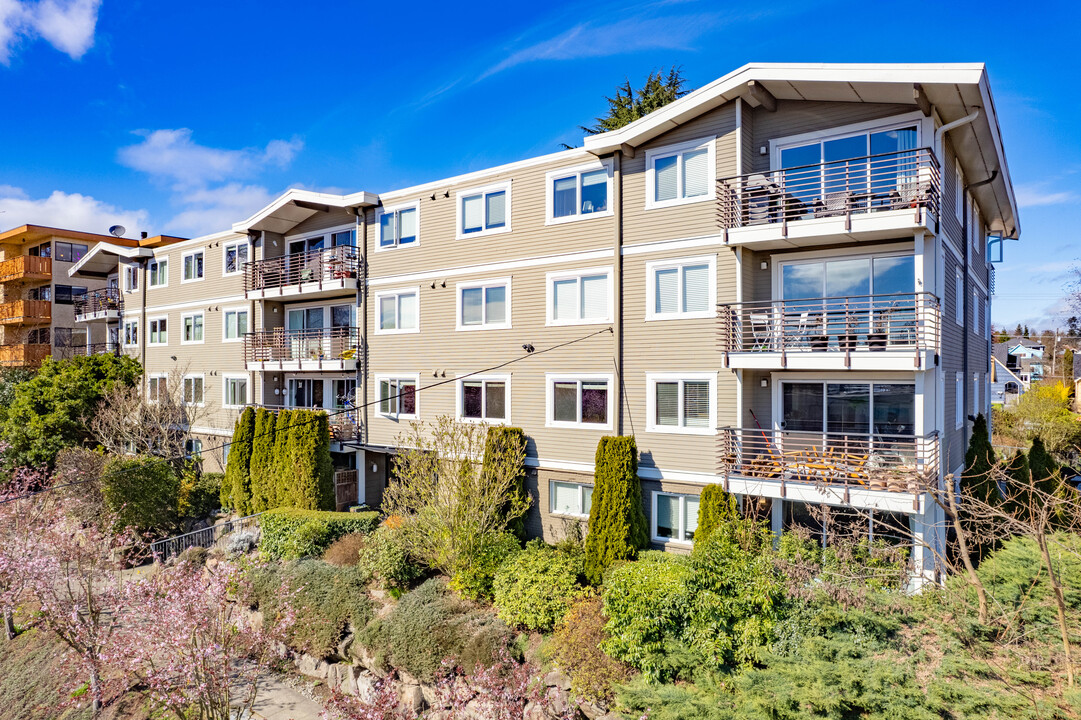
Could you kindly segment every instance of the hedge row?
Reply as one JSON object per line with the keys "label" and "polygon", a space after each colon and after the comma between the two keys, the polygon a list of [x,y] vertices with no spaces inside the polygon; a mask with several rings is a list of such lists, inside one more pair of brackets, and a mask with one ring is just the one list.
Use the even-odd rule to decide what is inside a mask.
{"label": "hedge row", "polygon": [[263,513],[260,520],[261,530],[260,549],[267,555],[274,558],[291,559],[306,557],[319,557],[338,538],[351,533],[371,533],[379,523],[378,512],[363,512],[359,513],[314,511],[288,508],[280,508]]}

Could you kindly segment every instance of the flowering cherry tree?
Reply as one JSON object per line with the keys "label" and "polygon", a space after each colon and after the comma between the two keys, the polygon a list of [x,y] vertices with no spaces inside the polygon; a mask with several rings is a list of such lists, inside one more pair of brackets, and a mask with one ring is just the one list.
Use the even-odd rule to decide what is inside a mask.
{"label": "flowering cherry tree", "polygon": [[8,481],[0,487],[0,612],[2,612],[5,635],[9,641],[15,637],[14,613],[24,598],[28,582],[27,563],[38,540],[37,533],[47,515],[50,499],[43,496],[36,497],[31,494],[42,486],[44,479],[43,473],[18,468]]}

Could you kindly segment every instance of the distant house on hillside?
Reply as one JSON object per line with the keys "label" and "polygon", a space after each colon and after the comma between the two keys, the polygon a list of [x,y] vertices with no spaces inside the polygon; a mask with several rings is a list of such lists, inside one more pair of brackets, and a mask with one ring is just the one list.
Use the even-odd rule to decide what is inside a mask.
{"label": "distant house on hillside", "polygon": [[995,343],[992,348],[991,399],[992,405],[1008,406],[1016,403],[1020,396],[1029,389],[1031,382],[1031,358],[1020,358],[1010,354],[1009,343]]}
{"label": "distant house on hillside", "polygon": [[1018,360],[1018,367],[1024,366],[1029,376],[1029,381],[1040,381],[1043,377],[1043,362],[1045,347],[1042,343],[1025,338],[1017,338],[1006,342],[1009,347],[1008,354]]}

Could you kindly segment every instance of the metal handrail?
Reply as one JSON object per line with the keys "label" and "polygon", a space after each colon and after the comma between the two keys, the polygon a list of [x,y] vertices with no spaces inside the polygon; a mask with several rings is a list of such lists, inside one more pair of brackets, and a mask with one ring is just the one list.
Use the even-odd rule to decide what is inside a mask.
{"label": "metal handrail", "polygon": [[941,175],[938,161],[930,147],[914,149],[740,175],[717,180],[719,224],[723,230],[778,222],[785,231],[789,222],[812,218],[833,217],[890,210],[913,209],[918,223],[924,209],[939,217]]}
{"label": "metal handrail", "polygon": [[347,408],[339,407],[308,406],[256,404],[252,402],[251,407],[262,408],[274,411],[286,409],[291,410],[301,409],[308,410],[321,410],[327,412],[331,436],[332,440],[340,441],[357,439],[360,435],[359,422],[359,410],[354,407]]}
{"label": "metal handrail", "polygon": [[357,359],[360,339],[359,328],[350,326],[303,330],[289,330],[282,328],[247,333],[244,337],[245,362]]}
{"label": "metal handrail", "polygon": [[118,288],[102,288],[89,291],[84,295],[74,300],[74,312],[76,316],[83,316],[111,310],[123,310],[123,296]]}
{"label": "metal handrail", "polygon": [[302,285],[313,283],[321,288],[324,283],[358,277],[360,257],[356,247],[343,245],[331,248],[314,250],[280,257],[248,262],[244,263],[245,292],[281,288],[292,285]]}
{"label": "metal handrail", "polygon": [[243,530],[259,524],[258,518],[264,513],[258,513],[218,524],[205,528],[151,543],[150,548],[151,555],[157,560],[163,561],[174,555],[178,555],[185,550],[191,547],[199,547],[208,548],[213,545],[223,536],[236,530]]}

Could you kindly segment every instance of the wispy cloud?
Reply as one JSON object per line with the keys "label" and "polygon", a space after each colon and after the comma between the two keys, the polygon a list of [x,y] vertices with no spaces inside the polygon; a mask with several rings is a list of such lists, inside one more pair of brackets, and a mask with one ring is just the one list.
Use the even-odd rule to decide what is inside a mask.
{"label": "wispy cloud", "polygon": [[1078,199],[1078,195],[1073,191],[1054,188],[1049,189],[1049,182],[1040,182],[1020,185],[1016,187],[1016,195],[1018,204],[1021,208],[1064,204],[1074,202]]}
{"label": "wispy cloud", "polygon": [[33,198],[21,188],[8,185],[0,185],[0,227],[8,228],[28,224],[38,224],[104,234],[110,226],[119,224],[127,228],[129,236],[137,237],[138,230],[148,230],[148,212],[141,209],[135,210],[125,209],[86,195],[55,190],[46,197]]}
{"label": "wispy cloud", "polygon": [[79,61],[93,45],[96,27],[101,0],[40,0],[36,2],[26,2],[18,0],[0,0],[0,64],[8,65],[19,42],[40,38],[48,42],[56,49]]}

